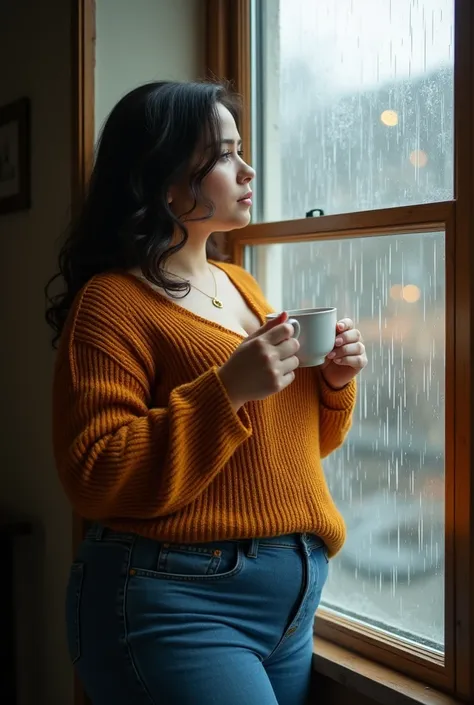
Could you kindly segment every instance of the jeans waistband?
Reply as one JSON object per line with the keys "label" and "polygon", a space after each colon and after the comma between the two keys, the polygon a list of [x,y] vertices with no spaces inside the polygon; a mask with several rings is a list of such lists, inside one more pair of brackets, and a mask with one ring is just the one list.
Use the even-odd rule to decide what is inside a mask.
{"label": "jeans waistband", "polygon": [[[290,549],[297,549],[303,546],[309,549],[313,549],[325,545],[323,540],[318,535],[307,533],[291,533],[293,534],[282,535],[271,537],[219,540],[219,543],[238,542],[244,546],[247,557],[252,558],[257,558],[259,546],[271,546],[275,548]],[[154,539],[145,538],[134,533],[119,532],[100,524],[94,524],[88,530],[85,537],[87,540],[98,541],[124,542],[131,543],[141,539],[148,542]],[[166,543],[191,543],[189,542],[170,542],[166,541]],[[165,542],[158,539],[156,543],[160,544]],[[201,545],[206,542],[198,542]]]}

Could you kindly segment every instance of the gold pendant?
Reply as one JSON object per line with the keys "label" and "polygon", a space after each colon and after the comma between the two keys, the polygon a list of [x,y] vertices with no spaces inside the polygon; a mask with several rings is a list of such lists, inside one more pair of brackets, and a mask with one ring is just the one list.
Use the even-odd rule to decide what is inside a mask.
{"label": "gold pendant", "polygon": [[216,308],[221,309],[223,308],[223,304],[221,300],[215,297],[212,299],[212,303]]}

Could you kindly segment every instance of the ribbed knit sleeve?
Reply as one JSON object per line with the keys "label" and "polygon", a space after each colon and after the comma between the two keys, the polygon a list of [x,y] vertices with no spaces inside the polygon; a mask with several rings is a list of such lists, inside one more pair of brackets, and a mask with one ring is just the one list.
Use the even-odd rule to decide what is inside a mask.
{"label": "ribbed knit sleeve", "polygon": [[112,517],[147,519],[177,512],[197,498],[223,468],[235,451],[251,434],[250,421],[245,410],[235,413],[215,368],[211,369],[192,382],[175,387],[171,392],[167,408],[148,408],[150,395],[135,371],[94,345],[76,342],[71,345],[68,356],[56,370],[55,389],[55,444],[57,464],[61,480],[76,512],[89,519]]}
{"label": "ribbed knit sleeve", "polygon": [[320,448],[321,458],[327,457],[332,452],[342,445],[351,427],[353,411],[356,401],[356,383],[354,378],[347,386],[340,390],[333,390],[326,382],[318,369],[318,377],[320,401]]}

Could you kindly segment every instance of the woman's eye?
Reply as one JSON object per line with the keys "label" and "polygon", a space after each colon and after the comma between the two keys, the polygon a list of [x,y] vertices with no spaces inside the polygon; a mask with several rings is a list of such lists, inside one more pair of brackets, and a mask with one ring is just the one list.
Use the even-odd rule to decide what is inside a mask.
{"label": "woman's eye", "polygon": [[[233,152],[231,151],[227,151],[229,152],[224,153],[221,155],[221,159],[225,160],[229,160],[233,155]],[[241,150],[240,149],[237,153],[238,156],[242,159],[244,155],[244,152]]]}

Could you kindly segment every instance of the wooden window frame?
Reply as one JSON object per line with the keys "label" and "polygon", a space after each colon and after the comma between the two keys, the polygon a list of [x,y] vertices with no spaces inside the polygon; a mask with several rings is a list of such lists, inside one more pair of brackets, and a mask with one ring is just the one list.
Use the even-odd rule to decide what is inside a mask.
{"label": "wooden window frame", "polygon": [[250,0],[206,0],[206,71],[208,78],[230,81],[234,89],[241,95],[243,107],[240,128],[244,153],[249,156],[252,152],[251,137],[251,80],[250,11],[251,5]]}
{"label": "wooden window frame", "polygon": [[[422,650],[406,649],[394,640],[380,638],[372,630],[362,627],[356,631],[343,619],[322,615],[315,620],[315,633],[326,640],[454,695],[461,700],[474,703],[474,538],[474,487],[472,479],[472,427],[473,381],[471,357],[473,324],[473,285],[470,280],[470,272],[474,267],[474,251],[471,234],[474,230],[474,127],[474,44],[474,8],[470,0],[455,0],[455,197],[453,201],[309,219],[256,224],[230,234],[227,240],[227,250],[235,263],[244,264],[244,249],[250,245],[378,235],[446,228],[446,327],[447,331],[446,396],[446,508],[445,655],[444,666]],[[251,144],[251,0],[208,0],[207,44],[209,48],[208,63],[212,75],[230,80],[243,95],[246,113],[241,128],[244,144]],[[218,62],[215,53],[225,56],[225,47],[232,47],[233,56]]]}

